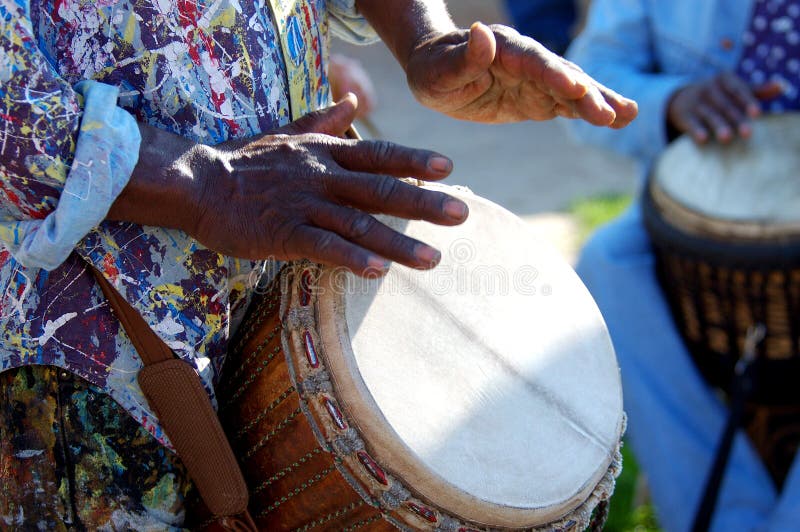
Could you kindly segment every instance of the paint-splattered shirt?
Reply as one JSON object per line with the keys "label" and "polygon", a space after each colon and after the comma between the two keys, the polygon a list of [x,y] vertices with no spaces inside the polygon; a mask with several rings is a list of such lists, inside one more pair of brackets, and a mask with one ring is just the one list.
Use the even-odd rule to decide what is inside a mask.
{"label": "paint-splattered shirt", "polygon": [[[75,149],[80,137],[83,100],[72,87],[82,80],[94,80],[120,88],[119,106],[140,121],[210,145],[284,126],[293,116],[327,104],[329,97],[326,72],[328,28],[352,40],[372,39],[371,29],[357,14],[352,0],[0,0],[0,225],[42,219],[56,208],[72,167],[91,163],[91,155],[75,161]],[[90,231],[63,264],[51,271],[25,267],[13,257],[9,247],[0,243],[0,370],[32,364],[52,364],[72,371],[108,392],[155,436],[168,445],[135,380],[141,361],[110,310],[87,269],[88,260],[108,278],[175,352],[196,367],[213,398],[213,384],[223,360],[229,336],[241,317],[261,265],[224,256],[208,250],[180,231],[105,221]]]}

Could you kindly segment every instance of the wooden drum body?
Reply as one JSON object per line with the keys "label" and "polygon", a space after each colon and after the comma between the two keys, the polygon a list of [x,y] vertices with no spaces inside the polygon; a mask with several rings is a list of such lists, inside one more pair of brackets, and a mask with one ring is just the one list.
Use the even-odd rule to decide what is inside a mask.
{"label": "wooden drum body", "polygon": [[736,363],[742,355],[748,330],[759,324],[765,326],[766,336],[758,345],[757,386],[748,409],[746,424],[750,437],[776,480],[780,483],[791,464],[800,441],[800,389],[796,386],[800,375],[800,176],[800,118],[796,114],[767,117],[754,123],[754,136],[748,141],[738,141],[729,146],[713,145],[698,147],[689,138],[682,138],[671,145],[655,166],[643,199],[643,215],[656,251],[659,277],[680,329],[701,373],[713,385],[729,392]]}
{"label": "wooden drum body", "polygon": [[457,230],[384,217],[382,222],[442,249],[444,259],[436,269],[424,273],[395,265],[383,279],[363,280],[340,270],[304,263],[287,264],[268,291],[255,302],[233,345],[220,388],[220,413],[251,489],[251,513],[264,530],[581,530],[591,524],[597,505],[609,498],[620,467],[619,442],[624,423],[618,368],[605,326],[594,303],[571,269],[550,251],[527,240],[525,223],[497,206],[464,190],[429,184],[461,198],[470,206],[470,219]]}

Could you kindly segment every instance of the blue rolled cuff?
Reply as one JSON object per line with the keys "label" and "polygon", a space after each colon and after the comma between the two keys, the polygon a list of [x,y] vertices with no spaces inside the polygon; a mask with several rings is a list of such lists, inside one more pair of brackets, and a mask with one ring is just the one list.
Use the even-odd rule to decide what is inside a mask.
{"label": "blue rolled cuff", "polygon": [[73,89],[84,98],[83,113],[73,161],[62,192],[55,210],[42,220],[28,220],[17,222],[15,242],[5,242],[14,258],[26,267],[53,270],[63,263],[81,239],[104,220],[112,204],[127,184],[138,160],[141,138],[138,126],[132,115],[117,106],[119,88],[94,81],[80,81]]}

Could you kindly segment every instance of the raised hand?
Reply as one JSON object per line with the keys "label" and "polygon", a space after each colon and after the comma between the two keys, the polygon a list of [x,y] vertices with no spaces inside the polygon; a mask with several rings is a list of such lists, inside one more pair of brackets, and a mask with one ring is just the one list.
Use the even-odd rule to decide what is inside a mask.
{"label": "raised hand", "polygon": [[584,73],[579,67],[549,51],[540,44],[508,27],[499,25],[487,26],[476,22],[470,29],[435,34],[417,44],[411,53],[406,69],[409,85],[418,100],[425,105],[455,118],[490,123],[514,122],[524,120],[546,120],[558,116],[583,119],[595,125],[622,128],[634,119],[637,113],[636,103],[603,86]]}
{"label": "raised hand", "polygon": [[675,92],[668,105],[667,114],[668,124],[679,133],[689,134],[695,142],[702,144],[714,139],[722,143],[727,143],[738,137],[749,138],[752,133],[750,121],[761,114],[759,100],[767,100],[779,96],[783,89],[780,84],[772,82],[756,88],[752,88],[734,74],[726,73],[704,81],[689,85]]}

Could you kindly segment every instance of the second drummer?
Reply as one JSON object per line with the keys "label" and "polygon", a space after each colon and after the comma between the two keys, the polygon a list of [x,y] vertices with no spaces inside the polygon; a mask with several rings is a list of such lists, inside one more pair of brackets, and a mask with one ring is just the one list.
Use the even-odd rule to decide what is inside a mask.
{"label": "second drummer", "polygon": [[[585,67],[589,73],[635,97],[641,105],[639,121],[625,131],[611,133],[574,126],[579,138],[636,157],[645,171],[673,137],[685,132],[698,143],[723,142],[751,135],[750,120],[765,112],[783,112],[800,108],[800,2],[759,0],[647,2],[643,0],[594,0],[586,29],[570,49],[570,57]],[[666,531],[682,531],[690,529],[726,416],[725,406],[699,376],[676,328],[655,274],[655,261],[638,203],[620,218],[597,233],[584,249],[577,269],[601,308],[614,341],[622,371],[631,443],[648,477],[658,516]],[[800,501],[800,465],[796,459],[780,491],[746,439],[737,438],[712,524],[712,530],[796,530]]]}

